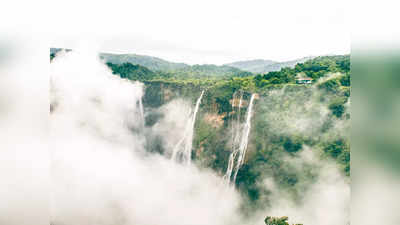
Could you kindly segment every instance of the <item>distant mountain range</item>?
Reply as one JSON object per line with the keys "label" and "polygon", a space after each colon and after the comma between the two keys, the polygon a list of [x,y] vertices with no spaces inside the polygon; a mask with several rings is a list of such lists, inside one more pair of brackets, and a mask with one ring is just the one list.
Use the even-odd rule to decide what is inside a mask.
{"label": "distant mountain range", "polygon": [[278,63],[278,62],[270,60],[257,59],[255,60],[239,61],[226,64],[225,65],[241,69],[248,71],[257,73],[261,71],[265,67],[273,64]]}
{"label": "distant mountain range", "polygon": [[[178,63],[172,62],[159,58],[150,56],[133,54],[122,54],[100,53],[98,57],[108,63],[117,64],[130,63],[134,65],[138,65],[143,66],[153,71],[172,72],[177,73],[189,73],[196,76],[201,76],[209,74],[212,76],[219,76],[223,75],[232,76],[246,76],[253,75],[250,73],[267,73],[271,71],[278,71],[284,67],[294,67],[297,63],[301,63],[316,57],[306,57],[290,61],[280,62],[269,60],[258,59],[254,60],[240,61],[226,64],[219,66],[211,64],[197,65],[190,65],[183,63]],[[54,58],[57,52],[63,50],[60,48],[51,48],[50,51],[51,58]],[[65,50],[70,51],[70,48]]]}
{"label": "distant mountain range", "polygon": [[169,73],[173,73],[177,75],[193,77],[210,77],[233,76],[238,76],[240,77],[252,75],[252,73],[230,66],[225,65],[219,66],[212,64],[193,65],[189,65],[184,63],[177,63],[171,62],[155,57],[142,55],[132,54],[120,54],[100,53],[100,58],[106,62],[114,64],[118,64],[129,63],[136,65],[140,65],[148,68],[153,71],[159,71]]}
{"label": "distant mountain range", "polygon": [[173,70],[186,68],[190,67],[190,66],[184,63],[177,63],[171,62],[155,57],[142,55],[132,54],[118,54],[104,53],[100,53],[100,58],[107,62],[109,62],[115,64],[120,64],[125,63],[127,62],[135,65],[139,65],[144,66],[154,71],[169,71]]}
{"label": "distant mountain range", "polygon": [[[210,77],[208,78],[237,77],[242,77],[254,75],[250,72],[241,70],[241,69],[225,65],[220,66],[211,64],[195,65],[190,65],[183,63],[176,63],[167,61],[160,58],[149,56],[133,54],[122,54],[100,53],[98,57],[110,66],[114,65],[119,66],[117,65],[123,66],[120,68],[129,69],[134,68],[128,65],[122,65],[129,63],[133,65],[139,65],[148,69],[154,72],[161,72],[165,77],[172,76],[182,78],[203,78]],[[56,58],[56,53],[64,49],[59,48],[50,48],[50,57],[51,61],[55,56]],[[69,49],[65,49],[67,51],[72,51]]]}
{"label": "distant mountain range", "polygon": [[[177,63],[171,62],[155,57],[142,55],[132,54],[119,54],[101,53],[100,58],[106,61],[115,64],[121,64],[127,62],[144,66],[154,71],[174,71],[178,70],[183,71],[190,71],[199,70],[206,73],[209,70],[220,73],[240,73],[239,70],[253,73],[267,73],[271,71],[278,71],[284,67],[289,67],[293,68],[297,63],[302,63],[315,57],[306,57],[290,61],[280,62],[269,60],[258,59],[254,60],[243,61],[239,61],[218,66],[212,64],[196,65],[190,65],[183,63]],[[232,69],[234,68],[238,69],[238,70]]]}
{"label": "distant mountain range", "polygon": [[[100,53],[99,56],[102,60],[109,63],[116,64],[130,63],[134,65],[140,65],[148,68],[153,71],[167,71],[185,68],[189,68],[191,66],[184,63],[176,63],[167,61],[160,58],[149,56],[133,54],[120,54],[104,53]],[[50,55],[52,58],[56,56],[57,53],[63,50],[70,51],[72,49],[54,48],[50,48]]]}
{"label": "distant mountain range", "polygon": [[231,63],[225,65],[237,68],[242,70],[247,71],[254,73],[267,73],[271,71],[278,71],[282,68],[286,67],[290,67],[292,68],[298,63],[302,63],[308,60],[315,58],[316,57],[304,57],[299,59],[288,61],[282,62],[278,62],[270,60],[256,59],[257,60],[239,61]]}

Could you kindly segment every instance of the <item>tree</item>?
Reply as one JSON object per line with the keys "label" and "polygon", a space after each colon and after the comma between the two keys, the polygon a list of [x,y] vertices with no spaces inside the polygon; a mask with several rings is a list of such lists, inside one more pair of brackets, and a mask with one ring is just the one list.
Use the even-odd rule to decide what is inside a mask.
{"label": "tree", "polygon": [[338,118],[341,118],[344,112],[345,112],[345,108],[344,104],[346,103],[347,99],[345,98],[336,98],[330,103],[328,107],[331,111],[333,115],[334,115]]}
{"label": "tree", "polygon": [[[265,224],[268,225],[289,225],[288,221],[287,223],[288,218],[287,216],[281,217],[273,217],[267,216],[265,220]],[[303,225],[301,224],[294,224],[297,225]]]}

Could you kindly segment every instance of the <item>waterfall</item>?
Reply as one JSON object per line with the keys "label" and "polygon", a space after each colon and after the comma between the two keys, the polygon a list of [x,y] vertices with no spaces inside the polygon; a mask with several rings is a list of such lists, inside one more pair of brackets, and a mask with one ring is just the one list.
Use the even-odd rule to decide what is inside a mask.
{"label": "waterfall", "polygon": [[[240,138],[240,116],[242,101],[243,97],[243,93],[240,93],[240,97],[239,102],[237,106],[236,119],[236,124],[232,122],[232,138],[231,153],[229,157],[228,165],[226,173],[223,178],[228,184],[230,181],[234,165],[234,160],[236,157],[238,151],[238,147]],[[236,91],[233,95],[233,100],[232,104],[234,105],[237,100],[237,94]]]}
{"label": "waterfall", "polygon": [[[248,139],[251,127],[251,123],[252,111],[254,99],[255,94],[252,94],[250,101],[248,105],[246,119],[244,126],[243,126],[241,134],[239,134],[240,132],[240,126],[235,130],[238,134],[233,136],[235,136],[235,137],[233,141],[233,146],[232,151],[230,155],[227,169],[226,173],[224,177],[228,184],[230,184],[232,173],[234,166],[235,166],[235,170],[232,182],[235,183],[238,171],[243,164],[245,157],[246,152],[248,143]],[[233,164],[235,164],[235,158],[237,158],[236,161],[236,166]],[[237,140],[238,139],[240,140],[239,144]],[[239,104],[239,109],[237,110],[240,110],[240,106]]]}
{"label": "waterfall", "polygon": [[236,168],[233,180],[233,182],[235,182],[238,171],[242,165],[243,164],[247,148],[248,142],[248,137],[250,133],[251,125],[252,110],[254,98],[255,94],[252,94],[249,105],[247,110],[246,121],[243,131],[239,148],[239,155],[237,161]]}
{"label": "waterfall", "polygon": [[200,96],[197,100],[195,108],[191,116],[187,122],[185,129],[183,138],[175,145],[171,159],[171,160],[176,161],[184,162],[188,165],[190,165],[191,161],[192,146],[192,142],[194,131],[194,127],[196,119],[196,116],[204,93],[203,89]]}
{"label": "waterfall", "polygon": [[143,127],[145,126],[145,122],[144,111],[142,100],[142,99],[141,97],[138,101],[139,108],[142,126]]}

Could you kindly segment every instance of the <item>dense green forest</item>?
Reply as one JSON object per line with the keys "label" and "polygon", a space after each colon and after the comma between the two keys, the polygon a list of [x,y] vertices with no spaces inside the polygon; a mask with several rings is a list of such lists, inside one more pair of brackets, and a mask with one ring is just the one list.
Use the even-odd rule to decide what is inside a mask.
{"label": "dense green forest", "polygon": [[[350,147],[348,129],[350,125],[350,55],[339,55],[337,56],[322,56],[313,58],[290,67],[286,67],[265,73],[252,73],[228,66],[203,65],[187,66],[183,65],[173,66],[153,66],[153,70],[144,66],[127,62],[120,63],[116,60],[106,63],[113,73],[123,78],[143,82],[146,88],[143,101],[146,111],[146,127],[150,128],[164,116],[156,109],[175,99],[182,98],[194,103],[202,90],[206,90],[195,125],[195,134],[193,142],[193,159],[198,165],[212,169],[222,176],[226,170],[230,153],[231,129],[238,116],[243,122],[251,93],[257,93],[247,154],[243,165],[239,171],[235,185],[250,204],[243,206],[245,211],[250,212],[255,209],[267,206],[270,190],[261,183],[267,178],[272,178],[280,189],[288,193],[294,202],[301,202],[303,192],[318,178],[318,170],[315,165],[305,163],[300,169],[287,163],[287,158],[298,158],[306,149],[310,149],[321,159],[335,162],[345,177],[350,178]],[[148,137],[147,150],[161,154],[165,151],[162,138]],[[233,104],[235,95],[243,95],[244,104],[241,111]],[[297,77],[306,77],[314,79],[312,84],[296,84]],[[287,224],[285,218],[279,223],[273,223],[271,218],[265,224]]]}
{"label": "dense green forest", "polygon": [[[177,85],[182,84],[191,84],[197,86],[204,86],[205,88],[225,86],[229,86],[234,90],[242,90],[252,92],[261,92],[270,88],[278,85],[295,84],[295,80],[297,76],[310,77],[316,81],[320,78],[328,73],[342,73],[344,77],[341,77],[338,85],[350,86],[349,72],[350,70],[350,59],[348,55],[345,56],[329,56],[317,57],[302,63],[298,63],[294,68],[286,67],[278,71],[273,71],[263,74],[255,74],[224,66],[206,65],[197,65],[175,71],[165,72],[162,71],[154,72],[138,65],[135,66],[129,63],[118,64],[106,63],[112,69],[113,73],[118,74],[122,77],[141,81],[152,82],[150,81],[159,82],[172,83]],[[330,83],[325,84],[324,88],[333,88],[337,87],[336,80],[331,80]],[[330,85],[333,87],[328,87]]]}
{"label": "dense green forest", "polygon": [[112,70],[114,74],[120,74],[124,78],[128,78],[133,80],[148,81],[154,80],[177,81],[175,82],[192,80],[203,81],[206,79],[210,79],[215,80],[220,79],[224,79],[232,77],[242,77],[251,76],[252,73],[239,70],[235,68],[226,66],[206,65],[196,65],[179,69],[162,71],[152,71],[143,66],[138,65],[134,65],[130,63],[114,64],[107,61],[107,64]]}
{"label": "dense green forest", "polygon": [[[243,93],[244,102],[248,102],[251,93],[258,93],[250,139],[245,163],[238,173],[236,185],[251,203],[249,209],[266,206],[269,192],[259,183],[267,177],[273,177],[282,189],[287,191],[295,201],[301,202],[302,193],[316,179],[317,174],[313,165],[306,166],[300,171],[285,163],[285,156],[296,156],[305,148],[317,149],[316,154],[323,158],[334,160],[346,176],[350,176],[350,147],[348,133],[350,115],[347,104],[350,96],[350,56],[329,56],[317,57],[295,66],[263,74],[255,74],[244,76],[232,76],[229,72],[224,76],[206,76],[199,78],[189,75],[185,77],[180,74],[153,72],[140,67],[133,67],[128,63],[119,65],[108,64],[115,74],[131,79],[143,81],[146,85],[146,91],[144,99],[145,106],[156,108],[178,97],[184,96],[194,102],[203,88],[207,90],[202,101],[200,115],[195,125],[194,150],[194,160],[202,166],[211,168],[222,175],[226,169],[231,150],[229,146],[230,137],[228,135],[232,120],[238,112],[236,107],[232,106],[232,99],[235,92]],[[147,113],[146,123],[149,127],[156,123],[160,116],[155,113]],[[297,76],[314,78],[312,85],[296,84],[295,80]],[[148,145],[152,151],[163,152],[162,139]],[[303,128],[292,127],[292,122],[296,123],[295,117],[306,121],[308,125]],[[240,119],[244,120],[245,110],[242,109]],[[210,122],[206,119],[214,115],[215,120]],[[323,113],[326,108],[328,114]]]}

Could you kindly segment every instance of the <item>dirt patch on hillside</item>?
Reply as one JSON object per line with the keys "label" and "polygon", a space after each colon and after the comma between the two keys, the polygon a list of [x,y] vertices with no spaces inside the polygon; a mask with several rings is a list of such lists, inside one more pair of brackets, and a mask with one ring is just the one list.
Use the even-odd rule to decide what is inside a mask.
{"label": "dirt patch on hillside", "polygon": [[215,113],[208,113],[204,116],[204,120],[209,124],[215,128],[218,128],[222,126],[224,122],[223,118],[225,117],[226,113],[220,115]]}

